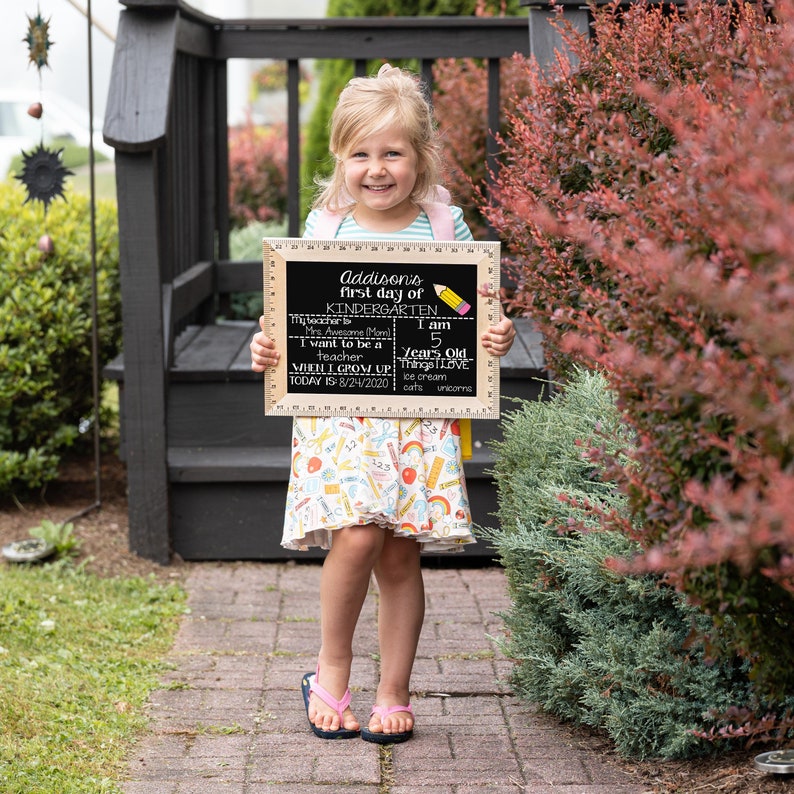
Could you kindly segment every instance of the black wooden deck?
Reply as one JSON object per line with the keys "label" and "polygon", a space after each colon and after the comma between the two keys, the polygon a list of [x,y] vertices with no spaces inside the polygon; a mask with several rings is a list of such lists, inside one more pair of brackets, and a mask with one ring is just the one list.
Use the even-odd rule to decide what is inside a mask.
{"label": "black wooden deck", "polygon": [[[547,57],[560,43],[545,21],[554,11],[533,6],[525,18],[438,17],[295,20],[225,20],[201,14],[182,0],[123,0],[104,128],[104,140],[115,148],[124,357],[108,365],[106,375],[120,382],[122,442],[128,477],[130,548],[141,555],[167,564],[173,551],[188,559],[264,559],[284,554],[279,546],[289,459],[290,419],[263,417],[263,379],[250,371],[247,346],[255,324],[217,323],[218,307],[228,294],[261,288],[262,262],[229,262],[227,63],[228,58],[275,58],[287,62],[289,236],[298,236],[300,60],[321,57],[351,59],[357,74],[383,59],[417,59],[423,76],[430,77],[437,58],[470,57],[487,62],[487,130],[499,128],[501,102],[500,61],[518,52]],[[543,369],[538,337],[524,324],[520,338],[500,369],[503,394],[532,398],[539,392]],[[486,441],[499,434],[496,421],[474,423],[475,455],[465,466],[475,521],[487,525],[496,506],[495,491],[486,473],[491,462]],[[498,146],[489,131],[483,156],[492,168],[498,168]],[[576,0],[562,2],[586,29],[587,11],[574,7]]]}
{"label": "black wooden deck", "polygon": [[[250,370],[249,342],[258,325],[253,322],[226,322],[186,328],[176,341],[174,361],[170,371],[167,404],[167,468],[170,496],[172,550],[185,559],[274,559],[297,556],[297,552],[288,552],[279,547],[291,456],[291,418],[265,416],[263,376]],[[544,369],[539,335],[526,319],[516,319],[518,336],[511,352],[500,361],[502,411],[515,409],[511,397],[536,398],[543,388]],[[501,436],[498,421],[477,420],[472,423],[473,457],[464,464],[475,523],[490,526],[497,507],[495,489],[489,472],[494,462],[489,442]],[[117,380],[124,393],[124,360],[122,355],[105,369],[106,376]],[[464,551],[469,556],[491,556],[483,543]],[[122,436],[122,456],[126,456],[126,443]]]}

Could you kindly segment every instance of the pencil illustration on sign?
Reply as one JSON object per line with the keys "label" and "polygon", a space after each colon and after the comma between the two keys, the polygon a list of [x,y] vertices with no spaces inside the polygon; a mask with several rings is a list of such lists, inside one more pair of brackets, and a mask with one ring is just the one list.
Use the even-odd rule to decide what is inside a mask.
{"label": "pencil illustration on sign", "polygon": [[455,311],[462,316],[466,314],[471,309],[471,305],[458,295],[451,289],[445,285],[435,284],[433,286],[437,296]]}

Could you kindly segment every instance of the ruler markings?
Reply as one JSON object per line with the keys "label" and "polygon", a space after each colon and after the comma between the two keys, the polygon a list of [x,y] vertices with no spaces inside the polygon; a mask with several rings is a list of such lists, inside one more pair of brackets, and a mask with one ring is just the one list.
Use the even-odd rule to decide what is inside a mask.
{"label": "ruler markings", "polygon": [[[500,255],[497,243],[366,241],[313,240],[293,238],[270,238],[264,240],[264,310],[266,330],[283,353],[281,364],[265,373],[265,411],[270,415],[397,416],[497,418],[499,401],[499,359],[484,352],[478,340],[483,329],[498,322],[500,314],[499,298],[467,295],[463,301],[453,288],[436,298],[458,312],[438,321],[440,308],[431,302],[427,283],[423,285],[425,303],[396,303],[406,295],[389,284],[401,283],[390,267],[402,273],[404,283],[415,283],[427,265],[434,275],[456,272],[454,268],[438,270],[438,265],[465,265],[476,270],[476,286],[485,285],[491,296],[498,296]],[[304,265],[322,282],[326,269],[312,270],[313,264],[345,266],[342,286],[323,303],[332,313],[300,310],[302,301],[287,293],[287,270]],[[456,332],[452,342],[440,331],[424,345],[405,345],[400,356],[400,322],[403,328],[430,325]],[[358,323],[359,340],[363,321],[372,339],[354,342],[341,334],[331,339],[317,329],[334,328],[337,322]],[[466,304],[476,300],[476,346],[453,343],[474,318],[462,316]],[[477,382],[472,384],[471,395],[457,396],[455,389],[466,389],[462,382],[444,380],[468,372],[473,362]],[[388,394],[348,393],[351,386],[380,387],[383,374],[391,384]],[[429,389],[432,377],[451,392],[442,394],[407,393],[406,389],[421,386]],[[318,349],[317,360],[298,360],[296,343]],[[387,341],[391,343],[391,356],[380,364],[371,343],[375,342],[380,350]],[[287,333],[290,310],[303,333]],[[389,336],[382,335],[374,324],[388,319]],[[426,359],[436,342],[444,346],[442,355]],[[375,302],[379,294],[395,299],[395,305]],[[314,387],[333,385],[335,391],[314,393]],[[314,283],[301,283],[305,298],[314,287]],[[289,372],[291,358],[300,375]],[[378,277],[385,286],[373,293]],[[375,266],[380,275],[367,276]],[[311,324],[324,318],[316,330]],[[439,361],[437,372],[429,365]]]}

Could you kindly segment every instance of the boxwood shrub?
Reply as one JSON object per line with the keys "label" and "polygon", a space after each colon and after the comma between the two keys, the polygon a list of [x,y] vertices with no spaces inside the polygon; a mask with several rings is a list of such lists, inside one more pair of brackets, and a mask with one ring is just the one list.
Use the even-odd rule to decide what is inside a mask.
{"label": "boxwood shrub", "polygon": [[[93,403],[92,348],[92,294],[90,205],[87,197],[67,191],[66,200],[55,199],[45,214],[39,202],[27,202],[23,187],[10,181],[0,184],[0,496],[20,493],[44,486],[56,477],[61,456],[79,435],[80,423],[91,419]],[[118,279],[117,217],[114,203],[104,202],[98,204],[96,215],[98,333],[101,364],[110,359],[120,348],[120,293]],[[39,250],[38,241],[45,232],[54,240],[54,250],[50,255]]]}

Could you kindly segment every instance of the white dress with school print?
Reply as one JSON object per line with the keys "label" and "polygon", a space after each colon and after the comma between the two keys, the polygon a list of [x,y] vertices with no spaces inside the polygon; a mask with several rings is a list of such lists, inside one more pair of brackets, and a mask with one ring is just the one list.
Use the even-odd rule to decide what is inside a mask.
{"label": "white dress with school print", "polygon": [[[417,419],[349,417],[296,417],[293,423],[292,460],[282,544],[287,549],[304,550],[310,547],[330,548],[334,530],[354,525],[374,524],[392,530],[396,535],[414,538],[428,552],[454,552],[475,541],[471,531],[471,516],[462,462],[458,419]],[[336,235],[337,239],[391,239],[420,240],[433,239],[428,217],[422,212],[413,224],[401,232],[379,235],[360,228],[350,216],[344,219]],[[457,240],[473,239],[459,208],[452,206]],[[307,219],[305,236],[310,237],[318,214],[314,211]]]}

